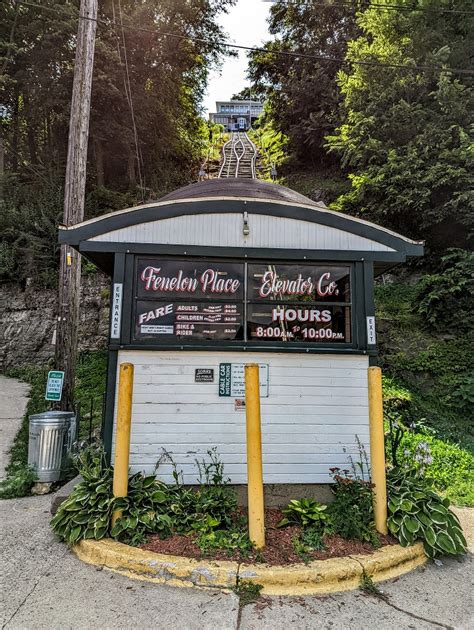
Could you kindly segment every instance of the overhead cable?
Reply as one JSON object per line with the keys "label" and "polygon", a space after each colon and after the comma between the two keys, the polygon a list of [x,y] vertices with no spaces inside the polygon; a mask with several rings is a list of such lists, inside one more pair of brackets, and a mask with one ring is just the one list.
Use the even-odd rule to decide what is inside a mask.
{"label": "overhead cable", "polygon": [[[78,15],[80,19],[96,21],[107,26],[118,26],[122,28],[139,32],[145,32],[159,36],[168,37],[207,44],[211,43],[215,43],[224,48],[227,48],[252,52],[263,53],[269,55],[278,55],[292,58],[309,59],[325,62],[338,62],[343,63],[347,62],[356,65],[370,67],[391,68],[412,71],[425,71],[429,72],[439,69],[433,66],[422,66],[414,64],[404,64],[384,62],[379,62],[355,60],[349,60],[344,57],[340,57],[321,55],[293,51],[275,50],[259,47],[246,46],[223,41],[212,42],[212,40],[200,37],[179,34],[136,26],[131,26],[115,20],[105,20],[82,15]],[[474,70],[459,68],[445,67],[444,69],[456,74],[474,75]],[[18,0],[19,3],[28,6],[39,8],[53,9],[22,0]]]}

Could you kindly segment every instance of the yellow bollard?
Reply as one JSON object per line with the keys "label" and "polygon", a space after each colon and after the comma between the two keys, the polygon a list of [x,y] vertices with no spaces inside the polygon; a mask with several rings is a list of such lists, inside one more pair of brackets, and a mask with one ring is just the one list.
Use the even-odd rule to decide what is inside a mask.
{"label": "yellow bollard", "polygon": [[375,524],[377,531],[382,534],[388,534],[387,523],[387,496],[385,462],[384,426],[383,421],[382,375],[380,367],[369,367],[368,372],[369,415],[370,431],[371,475],[374,486],[373,493]]}
{"label": "yellow bollard", "polygon": [[[128,489],[129,456],[130,444],[132,405],[134,370],[134,366],[129,363],[120,364],[118,399],[117,424],[116,433],[115,456],[113,482],[113,493],[114,497],[127,497]],[[112,527],[121,515],[121,510],[115,510],[112,516]]]}
{"label": "yellow bollard", "polygon": [[264,510],[264,500],[262,460],[261,420],[260,409],[259,366],[255,364],[245,365],[246,423],[247,454],[248,492],[248,503],[249,537],[256,549],[262,549],[265,545]]}

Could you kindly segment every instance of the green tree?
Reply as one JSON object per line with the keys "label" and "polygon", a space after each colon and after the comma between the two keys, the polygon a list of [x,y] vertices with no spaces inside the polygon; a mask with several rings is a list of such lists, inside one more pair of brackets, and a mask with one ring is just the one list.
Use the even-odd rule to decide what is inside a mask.
{"label": "green tree", "polygon": [[[353,64],[350,71],[340,71],[338,81],[343,97],[343,122],[327,140],[331,150],[339,155],[343,165],[348,171],[352,186],[348,193],[340,197],[337,205],[340,210],[382,223],[414,238],[424,238],[434,250],[451,246],[466,247],[472,234],[473,220],[472,192],[473,150],[470,134],[472,123],[472,76],[449,68],[468,69],[470,38],[474,20],[468,15],[441,11],[452,7],[450,0],[401,0],[400,4],[407,8],[403,11],[368,9],[358,15],[357,21],[362,34],[349,44],[347,58],[349,62],[399,64],[408,68],[386,67]],[[462,0],[455,5],[457,10],[472,9],[470,2]]]}
{"label": "green tree", "polygon": [[[201,107],[208,72],[225,51],[221,44],[222,36],[216,17],[234,4],[235,0],[105,0],[99,3],[91,108],[86,218],[149,198],[155,198],[190,180],[201,158],[203,149]],[[57,259],[55,249],[51,247],[51,235],[62,210],[61,195],[65,168],[79,0],[49,0],[28,4],[7,0],[0,4],[0,82],[6,175],[4,186],[6,211],[1,218],[4,238],[0,254],[0,275],[5,279],[25,279],[26,267],[20,265],[19,255],[30,237],[40,239],[28,266],[37,278],[52,278]],[[53,227],[46,230],[38,218],[46,214]]]}
{"label": "green tree", "polygon": [[[289,150],[305,165],[325,166],[332,161],[324,147],[324,137],[333,131],[338,122],[338,109],[340,95],[336,82],[336,76],[343,62],[304,57],[308,55],[344,59],[348,42],[356,33],[355,12],[359,2],[354,2],[354,8],[342,6],[332,2],[322,2],[314,3],[309,0],[290,2],[286,0],[276,0],[271,9],[269,27],[274,39],[264,45],[264,52],[251,52],[249,74],[254,83],[256,92],[268,97],[267,119],[271,119],[273,128],[289,137]],[[291,52],[303,55],[298,57],[278,53]]]}

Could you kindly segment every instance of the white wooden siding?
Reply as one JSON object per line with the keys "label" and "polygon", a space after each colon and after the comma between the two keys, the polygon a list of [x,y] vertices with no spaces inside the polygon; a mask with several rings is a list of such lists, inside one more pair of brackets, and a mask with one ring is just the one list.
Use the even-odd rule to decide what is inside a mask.
{"label": "white wooden siding", "polygon": [[90,239],[92,241],[111,242],[144,243],[207,246],[265,248],[373,251],[395,251],[373,240],[331,227],[311,222],[287,218],[256,214],[249,214],[249,222],[250,234],[245,238],[243,234],[243,213],[217,214],[188,215],[138,224],[108,232]]}
{"label": "white wooden siding", "polygon": [[[347,469],[349,454],[358,459],[357,435],[368,450],[369,438],[367,382],[368,357],[265,353],[252,354],[208,352],[142,351],[119,351],[119,362],[132,362],[135,367],[130,465],[133,471],[153,472],[156,463],[164,449],[171,454],[186,483],[195,483],[198,475],[195,460],[205,458],[208,450],[215,446],[233,483],[246,483],[245,412],[234,411],[234,398],[218,397],[218,369],[221,362],[230,363],[256,362],[269,364],[269,398],[261,398],[264,483],[325,483],[330,481],[329,468],[335,466]],[[214,368],[215,383],[194,383],[194,369],[199,368]],[[162,463],[157,475],[167,482],[172,481],[170,463]]]}

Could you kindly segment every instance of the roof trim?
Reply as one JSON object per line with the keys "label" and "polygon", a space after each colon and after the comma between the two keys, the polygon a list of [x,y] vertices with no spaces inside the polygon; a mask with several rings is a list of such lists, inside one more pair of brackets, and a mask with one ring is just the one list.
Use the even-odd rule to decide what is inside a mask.
{"label": "roof trim", "polygon": [[281,201],[239,197],[210,197],[157,202],[110,213],[70,227],[59,227],[59,242],[77,246],[81,242],[108,232],[138,224],[195,214],[224,214],[246,212],[294,219],[328,226],[378,242],[407,255],[423,255],[423,243],[414,241],[392,231],[364,220],[332,211],[323,206],[310,205]]}

